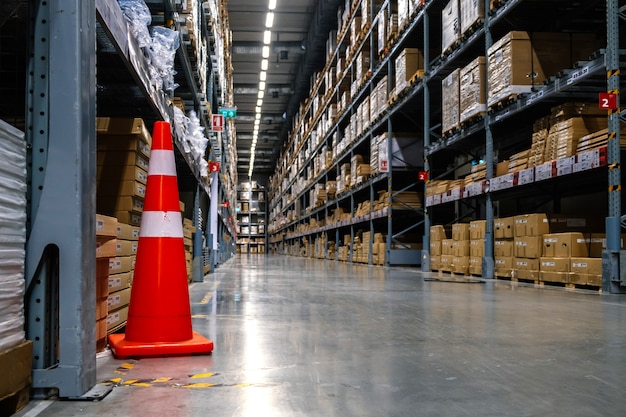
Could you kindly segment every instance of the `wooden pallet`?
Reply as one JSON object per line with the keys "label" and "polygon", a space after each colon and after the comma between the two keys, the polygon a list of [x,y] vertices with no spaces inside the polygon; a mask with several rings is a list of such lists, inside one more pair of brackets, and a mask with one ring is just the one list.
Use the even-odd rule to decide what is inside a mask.
{"label": "wooden pallet", "polygon": [[420,69],[421,70],[417,70],[415,74],[411,77],[409,81],[409,85],[412,86],[415,84],[424,77],[424,70]]}
{"label": "wooden pallet", "polygon": [[507,107],[517,100],[519,96],[518,94],[511,94],[499,100],[495,103],[488,107],[489,112],[501,110],[505,107]]}
{"label": "wooden pallet", "polygon": [[485,110],[480,112],[466,119],[460,123],[461,128],[466,128],[475,124],[483,120],[486,114]]}
{"label": "wooden pallet", "polygon": [[30,396],[30,385],[26,386],[18,389],[14,392],[6,396],[0,400],[0,416],[9,416],[14,414],[23,408],[28,404]]}
{"label": "wooden pallet", "polygon": [[386,53],[390,53],[389,52],[397,40],[399,35],[400,34],[397,31],[391,32],[387,35],[386,49]]}

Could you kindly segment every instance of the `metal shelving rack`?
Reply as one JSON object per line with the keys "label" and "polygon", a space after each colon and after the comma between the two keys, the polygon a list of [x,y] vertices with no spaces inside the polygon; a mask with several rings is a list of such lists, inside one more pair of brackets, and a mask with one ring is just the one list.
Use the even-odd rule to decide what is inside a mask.
{"label": "metal shelving rack", "polygon": [[[493,234],[494,202],[527,192],[534,187],[550,187],[557,199],[563,194],[558,185],[573,184],[581,180],[580,173],[593,177],[591,187],[598,191],[604,188],[602,173],[608,169],[609,183],[609,207],[606,222],[607,249],[603,255],[603,290],[613,292],[623,292],[626,281],[620,277],[619,259],[620,253],[620,227],[621,199],[620,192],[621,176],[619,168],[620,149],[619,138],[619,112],[609,112],[609,146],[599,151],[607,153],[606,158],[601,158],[600,166],[590,166],[577,160],[570,168],[559,170],[560,161],[553,161],[546,167],[539,167],[495,177],[494,129],[502,124],[519,125],[519,115],[541,105],[567,100],[567,94],[574,94],[575,98],[585,97],[588,101],[597,99],[597,94],[602,91],[611,91],[619,93],[620,83],[618,72],[619,66],[619,26],[617,22],[620,8],[617,1],[607,0],[607,46],[589,59],[570,69],[564,69],[542,85],[534,86],[531,93],[521,94],[513,101],[486,113],[482,121],[462,128],[445,138],[430,134],[425,142],[425,154],[428,160],[449,149],[460,149],[468,143],[477,144],[467,138],[484,135],[483,142],[478,144],[484,151],[484,159],[487,168],[486,179],[452,192],[426,197],[426,205],[429,213],[435,212],[444,205],[466,203],[474,201],[482,207],[486,221],[485,254],[483,258],[483,277],[493,277]],[[499,9],[491,10],[489,2],[485,2],[485,18],[481,27],[468,37],[449,55],[435,58],[431,75],[446,75],[453,66],[467,63],[467,51],[475,47],[480,40],[484,38],[484,56],[492,43],[492,30],[498,25],[508,25],[507,20],[526,2],[522,0],[501,1]],[[434,0],[426,4],[427,10],[441,2]],[[608,72],[608,83],[601,81]]]}
{"label": "metal shelving rack", "polygon": [[[253,254],[252,248],[256,249],[254,253],[259,254],[267,254],[267,193],[265,187],[258,185],[255,186],[248,182],[247,185],[239,184],[238,189],[237,212],[237,244],[239,247],[239,253],[244,254]],[[260,250],[261,246],[263,249],[262,253]],[[247,229],[247,233],[243,232]]]}
{"label": "metal shelving rack", "polygon": [[[334,242],[338,243],[342,235],[349,235],[352,243],[359,230],[369,231],[371,238],[377,232],[387,235],[385,264],[390,265],[420,264],[422,255],[420,250],[394,249],[398,237],[406,233],[423,229],[424,224],[423,209],[401,208],[392,209],[398,192],[421,187],[421,183],[417,181],[417,173],[423,167],[414,165],[401,168],[392,166],[390,170],[367,179],[307,213],[296,213],[297,218],[273,227],[270,231],[270,247],[273,252],[285,253],[285,245],[306,238],[313,238],[323,233],[334,238]],[[397,41],[384,57],[379,57],[375,52],[374,35],[380,9],[391,9],[392,1],[385,1],[378,5],[368,2],[371,24],[360,33],[361,39],[344,66],[348,68],[338,79],[336,85],[328,85],[320,76],[311,90],[316,94],[325,88],[330,91],[319,106],[323,109],[331,102],[340,102],[343,89],[355,82],[362,81],[349,105],[336,118],[332,126],[307,157],[310,161],[330,144],[335,134],[340,141],[342,132],[359,105],[373,91],[375,84],[386,76],[393,77],[393,60],[401,51],[400,46],[407,36],[408,30],[402,33]],[[406,119],[398,122],[408,103],[414,104],[421,93],[421,85],[418,83],[406,91],[361,133],[356,139],[337,155],[330,166],[308,181],[308,185],[295,193],[287,204],[280,207],[280,215],[298,206],[305,207],[310,203],[307,195],[316,182],[337,179],[341,165],[360,152],[369,155],[369,145],[373,136],[387,132],[390,139],[397,125],[407,125]],[[332,209],[343,208],[355,214],[358,203],[370,200],[369,213],[304,231],[298,231],[298,226],[306,224],[310,219],[321,220],[330,217]],[[273,188],[277,187],[287,176],[285,167],[294,165],[312,135],[308,132],[302,137],[293,134],[283,156],[283,173],[274,178]],[[341,59],[339,51],[346,47],[350,26],[357,15],[356,10],[362,6],[358,0],[352,3],[350,12],[342,31],[338,35],[338,42],[321,73],[324,73]],[[311,167],[311,163],[303,163],[293,174],[287,183],[282,188],[282,194],[271,198],[270,215],[275,217],[282,198]],[[355,66],[357,54],[364,50],[369,52],[369,59],[373,64],[361,79],[357,80]],[[372,209],[378,193],[388,191],[387,208],[376,210]],[[304,103],[304,114],[311,113],[312,99]],[[372,242],[370,238],[369,246],[367,263],[372,264]],[[323,115],[319,111],[312,119],[310,125],[315,125]],[[302,114],[294,130],[295,132],[307,118]],[[388,139],[388,155],[393,155],[393,141]],[[399,219],[401,215],[412,217],[409,221],[402,223]],[[354,246],[350,244],[349,260],[353,260]],[[388,95],[394,89],[390,78],[388,84]],[[410,26],[416,25],[422,19],[415,19]]]}
{"label": "metal shelving rack", "polygon": [[[586,188],[604,189],[603,172],[609,170],[609,206],[607,220],[607,250],[604,256],[604,291],[621,292],[626,282],[620,277],[619,258],[620,250],[621,186],[619,132],[620,112],[609,113],[610,138],[606,158],[599,168],[577,163],[566,175],[555,178],[550,174],[537,177],[516,173],[498,177],[494,173],[495,151],[498,147],[498,128],[519,125],[525,114],[568,98],[594,100],[599,91],[620,92],[619,17],[623,10],[615,0],[606,0],[607,46],[585,61],[580,61],[571,69],[565,68],[542,85],[535,85],[531,93],[522,94],[506,105],[491,109],[476,123],[464,125],[453,134],[441,137],[440,98],[440,81],[455,68],[466,64],[477,55],[484,55],[493,42],[492,37],[500,36],[512,27],[510,21],[521,18],[522,7],[545,8],[541,3],[530,0],[509,0],[498,2],[498,7],[492,10],[489,1],[485,1],[485,19],[448,52],[440,54],[441,12],[448,0],[426,0],[399,34],[385,56],[377,57],[371,52],[371,72],[344,112],[339,114],[333,126],[307,156],[311,159],[343,128],[358,105],[383,75],[394,76],[392,60],[404,47],[418,47],[424,52],[424,77],[414,84],[386,109],[384,116],[373,121],[367,130],[334,161],[330,168],[310,179],[305,187],[294,189],[310,164],[297,164],[299,153],[306,145],[306,136],[293,135],[282,157],[283,163],[273,180],[272,188],[278,190],[271,199],[270,209],[271,217],[270,246],[274,252],[285,253],[285,245],[306,237],[313,237],[325,232],[339,241],[340,234],[347,232],[354,237],[355,226],[367,225],[371,231],[379,230],[373,222],[380,216],[387,217],[388,237],[393,237],[396,212],[374,212],[365,216],[298,232],[298,226],[305,224],[311,219],[325,219],[332,209],[344,205],[354,209],[355,194],[376,191],[384,182],[391,191],[398,175],[384,174],[368,180],[343,196],[331,200],[309,212],[302,210],[309,203],[307,193],[315,183],[333,179],[343,158],[356,152],[362,144],[379,131],[387,129],[390,135],[394,128],[394,117],[410,108],[423,129],[424,170],[431,174],[431,180],[451,174],[454,170],[443,164],[447,152],[479,152],[487,165],[486,180],[462,188],[459,192],[426,197],[424,213],[415,215],[414,222],[423,224],[424,235],[421,262],[423,271],[430,271],[429,236],[428,231],[436,216],[445,216],[445,222],[455,222],[461,212],[483,211],[479,218],[486,219],[485,254],[483,258],[483,277],[494,277],[493,232],[494,208],[498,202],[537,187],[559,194],[561,185],[581,181],[581,175],[592,176]],[[301,118],[295,122],[294,133],[306,119],[313,127],[320,116],[310,117],[309,109],[314,96],[325,83],[319,78],[313,88],[313,96],[301,106]],[[371,42],[378,9],[372,5],[372,15],[376,17],[364,35]],[[333,51],[322,73],[337,62],[337,51]],[[355,0],[352,4],[349,25],[362,1]],[[331,86],[333,98],[343,86]],[[380,8],[390,7],[390,0],[379,3]],[[339,34],[339,45],[345,38],[346,32]],[[286,218],[290,210],[295,210],[295,217]],[[603,2],[595,2],[584,7],[593,7]],[[609,75],[607,81],[602,81],[607,70]],[[289,170],[294,164],[299,168]],[[467,210],[457,207],[470,206]]]}
{"label": "metal shelving rack", "polygon": [[[98,112],[106,110],[109,97],[103,94],[129,93],[125,104],[136,105],[135,117],[172,122],[173,112],[166,93],[151,86],[143,57],[115,0],[79,1],[46,0],[32,3],[33,26],[28,84],[27,138],[29,151],[29,206],[26,274],[27,338],[33,341],[34,353],[32,386],[37,397],[42,398],[54,393],[60,397],[91,400],[105,396],[108,390],[96,384],[95,290],[96,97],[98,96]],[[184,182],[195,196],[193,218],[200,231],[196,236],[196,245],[201,244],[203,216],[200,211],[209,212],[217,205],[218,173],[210,180],[203,178],[175,135],[177,167],[180,184]],[[193,81],[192,67],[182,45],[175,60],[190,87],[186,100],[206,124],[205,106],[217,105],[219,99],[213,90],[213,77],[207,91],[201,92]],[[174,17],[176,8],[172,0],[149,0],[146,4],[165,13],[159,18]],[[111,70],[120,84],[104,85],[98,81]],[[232,225],[224,224],[216,235],[235,234]],[[200,263],[204,263],[201,248],[194,248]],[[96,54],[103,54],[98,63],[96,72]],[[178,22],[172,19],[172,24],[178,29]],[[120,105],[121,115],[128,115]]]}

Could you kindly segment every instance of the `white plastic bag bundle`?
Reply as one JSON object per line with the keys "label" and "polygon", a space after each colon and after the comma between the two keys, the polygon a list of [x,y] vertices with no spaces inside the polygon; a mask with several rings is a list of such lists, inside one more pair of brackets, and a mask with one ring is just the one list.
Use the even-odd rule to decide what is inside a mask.
{"label": "white plastic bag bundle", "polygon": [[152,64],[156,71],[157,75],[161,81],[162,87],[165,91],[172,93],[178,86],[174,81],[174,76],[176,72],[174,69],[174,62],[176,51],[180,45],[179,32],[163,27],[154,26],[152,30],[151,57]]}
{"label": "white plastic bag bundle", "polygon": [[151,23],[151,14],[149,9],[143,0],[117,0],[123,13],[129,23],[130,30],[141,48],[149,48],[152,42],[148,27]]}

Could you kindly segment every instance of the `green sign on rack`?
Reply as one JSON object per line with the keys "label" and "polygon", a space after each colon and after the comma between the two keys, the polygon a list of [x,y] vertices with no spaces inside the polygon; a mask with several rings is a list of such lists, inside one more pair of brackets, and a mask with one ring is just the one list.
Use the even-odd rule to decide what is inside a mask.
{"label": "green sign on rack", "polygon": [[224,118],[236,118],[237,113],[237,109],[235,108],[220,108],[219,111],[219,113],[223,115]]}

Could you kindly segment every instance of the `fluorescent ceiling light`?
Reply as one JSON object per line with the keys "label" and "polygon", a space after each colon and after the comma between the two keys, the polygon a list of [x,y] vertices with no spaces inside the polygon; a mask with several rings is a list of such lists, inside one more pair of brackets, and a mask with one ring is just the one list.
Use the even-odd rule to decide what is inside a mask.
{"label": "fluorescent ceiling light", "polygon": [[266,86],[266,83],[264,81],[260,81],[259,84],[259,91],[264,91]]}
{"label": "fluorescent ceiling light", "polygon": [[254,123],[256,126],[260,125],[260,117],[258,120],[257,118],[254,122]]}
{"label": "fluorescent ceiling light", "polygon": [[264,36],[263,40],[264,44],[269,45],[271,42],[271,37],[272,33],[270,30],[266,30],[265,32],[264,30]]}
{"label": "fluorescent ceiling light", "polygon": [[269,63],[268,59],[263,59],[261,63],[261,69],[265,71],[269,70],[268,69],[268,65]]}
{"label": "fluorescent ceiling light", "polygon": [[269,10],[273,10],[277,7],[276,6],[277,1],[275,0],[269,0],[269,7],[268,5]]}
{"label": "fluorescent ceiling light", "polygon": [[266,81],[267,77],[267,72],[265,71],[261,71],[260,76],[260,80],[262,81]]}
{"label": "fluorescent ceiling light", "polygon": [[272,12],[268,12],[266,18],[266,26],[267,28],[271,28],[273,25],[274,17],[274,13]]}
{"label": "fluorescent ceiling light", "polygon": [[256,106],[258,107],[255,108],[255,112],[260,115],[261,113],[261,107]]}
{"label": "fluorescent ceiling light", "polygon": [[269,46],[265,45],[262,49],[262,57],[264,58],[268,58],[270,53],[270,49]]}
{"label": "fluorescent ceiling light", "polygon": [[263,103],[263,100],[262,99],[258,99],[256,105],[259,107],[261,107]]}
{"label": "fluorescent ceiling light", "polygon": [[264,95],[265,92],[261,90],[262,91],[258,91],[258,98],[261,99],[265,96]]}

